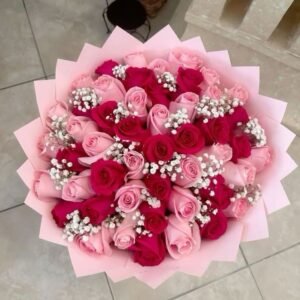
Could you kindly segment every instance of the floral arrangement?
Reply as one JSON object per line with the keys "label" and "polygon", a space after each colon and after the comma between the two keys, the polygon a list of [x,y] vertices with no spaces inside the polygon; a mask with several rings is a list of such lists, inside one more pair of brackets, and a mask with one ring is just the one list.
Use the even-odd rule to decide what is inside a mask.
{"label": "floral arrangement", "polygon": [[[267,235],[264,205],[271,212],[285,205],[285,201],[272,200],[273,192],[280,187],[281,172],[277,164],[283,161],[289,173],[295,166],[285,152],[294,135],[280,124],[284,109],[281,102],[273,100],[274,106],[270,106],[267,97],[258,104],[253,93],[250,81],[229,79],[221,73],[232,67],[217,57],[209,56],[197,42],[182,44],[176,38],[174,44],[164,43],[164,52],[156,54],[151,46],[159,44],[157,38],[143,49],[138,49],[132,39],[117,28],[103,49],[87,46],[76,63],[59,61],[55,80],[36,82],[36,90],[41,118],[19,130],[16,134],[30,160],[19,172],[31,190],[25,202],[43,215],[41,234],[48,239],[68,246],[75,270],[82,275],[106,270],[115,280],[134,275],[152,285],[158,285],[164,278],[154,279],[145,274],[146,267],[154,267],[155,273],[165,270],[165,276],[177,269],[183,269],[192,274],[201,274],[212,260],[230,260],[235,256],[241,239],[248,240],[263,238]],[[127,40],[130,49],[117,49],[118,56],[110,51],[117,42],[121,45],[120,37]],[[285,133],[284,152],[277,152],[277,136]],[[167,28],[157,35],[162,42],[164,36],[173,37]],[[264,106],[275,113],[260,110]],[[124,274],[122,268],[130,266]],[[273,122],[265,121],[268,115]],[[197,267],[193,264],[203,260]],[[86,259],[85,266],[80,261]],[[273,177],[271,186],[268,181]]]}

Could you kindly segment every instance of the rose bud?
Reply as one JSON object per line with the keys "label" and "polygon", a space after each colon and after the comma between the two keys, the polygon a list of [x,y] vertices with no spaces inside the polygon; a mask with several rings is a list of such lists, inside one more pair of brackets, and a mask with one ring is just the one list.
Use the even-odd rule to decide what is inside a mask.
{"label": "rose bud", "polygon": [[90,170],[86,170],[77,175],[75,175],[68,179],[68,182],[64,184],[63,188],[62,189],[62,199],[66,200],[67,201],[80,202],[84,200],[89,198],[95,194],[93,190],[92,189],[90,182]]}
{"label": "rose bud", "polygon": [[248,92],[244,87],[239,84],[235,84],[232,88],[228,90],[228,95],[233,98],[237,98],[238,99],[244,104],[246,103],[249,97],[249,93]]}
{"label": "rose bud", "polygon": [[169,117],[169,112],[168,108],[164,105],[160,104],[155,104],[150,110],[148,115],[147,124],[148,128],[150,128],[151,134],[154,135],[160,134],[164,134],[168,132],[168,129],[164,126],[167,121]]}
{"label": "rose bud", "polygon": [[141,153],[132,150],[127,152],[123,155],[123,159],[124,163],[128,169],[128,173],[126,175],[125,180],[134,179],[140,179],[144,176],[142,170],[143,172],[144,164],[144,157]]}
{"label": "rose bud", "polygon": [[226,217],[240,218],[244,217],[246,213],[247,213],[251,206],[249,202],[244,198],[239,198],[241,199],[237,199],[228,206],[227,209],[223,210],[223,214],[224,213]]}
{"label": "rose bud", "polygon": [[131,67],[135,67],[140,68],[145,67],[147,66],[147,62],[145,57],[143,53],[141,52],[135,52],[137,53],[132,53],[125,56],[124,58],[125,64],[131,66]]}
{"label": "rose bud", "polygon": [[227,219],[225,215],[224,215],[222,211],[218,211],[217,215],[212,214],[210,215],[211,219],[210,221],[202,226],[200,224],[200,230],[201,238],[204,239],[214,240],[217,239],[225,233],[227,229]]}
{"label": "rose bud", "polygon": [[194,223],[192,228],[188,222],[183,222],[173,215],[169,216],[169,222],[167,227],[165,231],[166,243],[167,249],[171,257],[175,259],[180,259],[193,253],[200,250],[200,237],[198,224]]}
{"label": "rose bud", "polygon": [[190,190],[174,186],[172,190],[168,207],[170,211],[174,213],[178,219],[185,222],[192,221],[193,219],[199,211],[200,207],[199,203]]}
{"label": "rose bud", "polygon": [[247,112],[244,107],[240,106],[236,107],[235,106],[233,113],[231,114],[227,114],[226,117],[231,127],[232,128],[234,129],[236,127],[237,123],[242,123],[244,124],[248,122],[249,120],[249,116]]}
{"label": "rose bud", "polygon": [[72,82],[71,88],[73,89],[82,88],[92,87],[93,83],[93,80],[91,76],[89,75],[83,74]]}
{"label": "rose bud", "polygon": [[200,94],[201,90],[200,84],[202,83],[203,79],[203,78],[202,74],[198,71],[193,69],[189,69],[179,68],[176,80],[177,80],[177,84],[179,93],[190,92],[197,93],[195,94]]}
{"label": "rose bud", "polygon": [[233,136],[230,142],[230,146],[232,147],[233,153],[232,161],[237,163],[237,159],[242,158],[246,158],[250,156],[251,154],[251,144],[249,139],[247,135],[245,134],[243,134],[239,136]]}
{"label": "rose bud", "polygon": [[139,87],[132,87],[126,92],[124,102],[123,100],[124,105],[128,110],[130,113],[144,120],[146,120],[147,115],[147,111],[146,107],[147,103],[147,94],[144,89],[143,89]]}
{"label": "rose bud", "polygon": [[148,64],[147,68],[152,69],[156,75],[160,75],[166,72],[169,72],[170,70],[170,66],[169,62],[161,58],[157,58],[153,60]]}
{"label": "rose bud", "polygon": [[201,156],[202,154],[206,153],[210,155],[214,155],[215,156],[217,160],[222,160],[224,164],[232,159],[232,148],[227,144],[220,144],[216,143],[218,144],[214,144],[211,146],[205,147],[202,151],[197,154],[197,156]]}
{"label": "rose bud", "polygon": [[204,67],[203,66],[200,70],[203,76],[203,78],[206,84],[210,86],[215,84],[219,84],[220,82],[220,76],[216,70]]}
{"label": "rose bud", "polygon": [[61,190],[56,189],[53,181],[50,177],[49,173],[46,171],[36,171],[34,176],[35,178],[33,185],[33,191],[37,197],[41,200],[46,201],[50,201],[54,199],[52,198],[61,198],[61,194],[62,194]]}
{"label": "rose bud", "polygon": [[58,101],[57,104],[56,104],[49,109],[46,120],[46,123],[48,127],[51,127],[51,123],[53,122],[53,118],[60,117],[68,116],[69,112],[67,103]]}
{"label": "rose bud", "polygon": [[208,86],[204,92],[204,96],[205,95],[213,99],[220,100],[220,98],[221,98],[223,94],[221,90],[220,90],[218,86],[214,85],[210,85],[212,86]]}
{"label": "rose bud", "polygon": [[119,63],[115,61],[111,60],[107,60],[96,68],[95,73],[99,75],[108,75],[113,76],[113,74],[112,70],[115,66],[119,65]]}
{"label": "rose bud", "polygon": [[146,188],[143,182],[139,180],[134,180],[130,181],[119,189],[116,193],[115,200],[118,204],[118,206],[123,212],[128,213],[132,212],[137,209],[142,200],[141,198],[142,194],[142,190]]}
{"label": "rose bud", "polygon": [[93,132],[98,130],[96,123],[91,120],[90,118],[82,116],[73,116],[73,115],[69,117],[69,118],[66,125],[66,131],[73,137],[76,142],[82,142],[84,138],[84,136],[90,132]]}
{"label": "rose bud", "polygon": [[47,132],[43,135],[42,135],[38,142],[37,146],[40,153],[41,157],[47,159],[45,160],[49,161],[49,158],[55,158],[57,154],[58,150],[62,148],[62,146],[48,135],[51,132]]}

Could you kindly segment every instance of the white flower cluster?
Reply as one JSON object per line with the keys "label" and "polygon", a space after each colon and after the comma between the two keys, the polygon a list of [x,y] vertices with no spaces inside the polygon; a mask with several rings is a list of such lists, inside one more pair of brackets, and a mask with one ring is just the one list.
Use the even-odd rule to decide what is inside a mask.
{"label": "white flower cluster", "polygon": [[141,194],[142,194],[141,197],[142,200],[147,202],[151,207],[155,208],[159,208],[161,206],[161,202],[156,197],[152,197],[148,191],[146,190],[148,189],[142,189]]}
{"label": "white flower cluster", "polygon": [[254,137],[256,147],[261,147],[266,145],[267,141],[267,140],[264,129],[262,128],[257,119],[258,118],[252,118],[254,119],[250,119],[246,124],[244,130],[245,133],[249,134]]}
{"label": "white flower cluster", "polygon": [[125,65],[120,64],[112,68],[112,72],[115,78],[117,78],[123,80],[126,78],[126,70],[128,67],[129,66]]}
{"label": "white flower cluster", "polygon": [[101,228],[100,226],[94,226],[90,224],[90,220],[88,216],[83,219],[81,219],[78,210],[76,210],[71,213],[66,215],[66,217],[68,221],[65,225],[64,229],[63,230],[63,239],[65,239],[69,242],[73,241],[75,237],[79,236],[83,241],[88,241],[89,237],[93,234],[98,233]]}
{"label": "white flower cluster", "polygon": [[188,117],[187,110],[186,108],[182,108],[177,110],[176,113],[171,114],[164,125],[167,128],[171,129],[171,133],[175,135],[177,132],[178,127],[179,127],[184,124],[189,123],[190,123],[190,121]]}
{"label": "white flower cluster", "polygon": [[218,213],[218,209],[211,206],[212,204],[210,200],[203,201],[202,202],[198,196],[197,199],[198,200],[200,204],[200,207],[199,211],[195,217],[195,220],[199,222],[201,227],[203,227],[203,226],[211,221],[211,215],[215,215]]}
{"label": "white flower cluster", "polygon": [[130,114],[129,110],[126,108],[124,106],[121,102],[118,102],[117,107],[117,108],[113,110],[113,115],[114,113],[115,119],[114,121],[117,125],[121,119],[129,116]]}
{"label": "white flower cluster", "polygon": [[165,72],[157,76],[157,79],[159,84],[162,84],[163,87],[167,89],[171,92],[176,92],[176,80],[173,74],[169,72]]}
{"label": "white flower cluster", "polygon": [[133,214],[132,219],[136,222],[136,226],[134,228],[137,234],[142,235],[148,235],[150,238],[152,235],[152,233],[144,228],[144,224],[145,216],[141,214],[141,212],[140,211],[136,211],[134,215]]}
{"label": "white flower cluster", "polygon": [[51,161],[52,166],[49,170],[50,178],[54,181],[55,187],[57,190],[61,190],[65,183],[67,183],[69,179],[73,174],[74,176],[74,172],[68,169],[72,167],[72,162],[67,162],[66,158],[61,160],[63,161],[59,162],[56,158],[52,158]]}
{"label": "white flower cluster", "polygon": [[82,88],[78,88],[73,90],[69,99],[69,103],[74,107],[75,107],[80,111],[85,112],[96,106],[100,101],[100,100],[94,90],[94,89],[88,87],[84,87]]}
{"label": "white flower cluster", "polygon": [[260,199],[262,194],[261,191],[261,186],[258,184],[253,184],[255,185],[237,186],[229,185],[229,187],[234,189],[235,193],[233,197],[230,199],[232,203],[233,202],[239,199],[245,199],[250,203],[248,204],[254,205]]}
{"label": "white flower cluster", "polygon": [[124,219],[126,215],[124,212],[123,213],[119,207],[116,207],[115,212],[116,210],[116,213],[108,216],[105,220],[104,222],[104,226],[107,228],[113,229],[119,227]]}

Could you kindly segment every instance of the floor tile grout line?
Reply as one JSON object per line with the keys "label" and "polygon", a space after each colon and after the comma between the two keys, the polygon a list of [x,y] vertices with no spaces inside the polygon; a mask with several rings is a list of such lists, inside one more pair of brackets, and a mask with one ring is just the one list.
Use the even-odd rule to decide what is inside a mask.
{"label": "floor tile grout line", "polygon": [[8,208],[1,210],[0,209],[0,214],[6,212],[15,208],[17,208],[24,205],[24,203],[20,203],[22,204],[18,204]]}
{"label": "floor tile grout line", "polygon": [[109,281],[108,276],[105,272],[104,273],[106,280],[107,283],[109,288],[110,292],[111,295],[113,300],[115,300],[115,298],[113,293],[112,288]]}
{"label": "floor tile grout line", "polygon": [[244,252],[241,246],[239,246],[239,248],[244,259],[247,265],[249,265],[248,261]]}
{"label": "floor tile grout line", "polygon": [[43,62],[41,56],[35,35],[33,29],[29,16],[25,2],[25,0],[22,0],[22,1],[27,18],[31,32],[36,49],[40,62],[44,76],[44,77],[48,77],[47,76]]}
{"label": "floor tile grout line", "polygon": [[13,88],[18,86],[21,85],[32,82],[38,80],[46,79],[46,76],[43,76],[35,78],[22,82],[21,82],[11,85],[3,87],[0,88],[0,91],[7,89]]}
{"label": "floor tile grout line", "polygon": [[253,279],[257,289],[258,290],[260,295],[262,299],[263,300],[264,300],[264,299],[263,295],[260,289],[256,279],[254,275],[250,266],[248,266],[249,271]]}

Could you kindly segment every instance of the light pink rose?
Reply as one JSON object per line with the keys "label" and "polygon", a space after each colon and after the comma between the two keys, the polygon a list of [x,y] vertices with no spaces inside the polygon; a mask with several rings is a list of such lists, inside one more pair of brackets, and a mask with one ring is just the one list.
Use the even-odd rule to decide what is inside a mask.
{"label": "light pink rose", "polygon": [[131,150],[133,151],[129,151],[123,155],[123,159],[124,163],[128,169],[129,170],[125,178],[126,181],[130,179],[132,180],[135,179],[140,179],[144,176],[142,171],[144,166],[144,157],[141,153]]}
{"label": "light pink rose", "polygon": [[265,147],[256,148],[252,148],[251,150],[251,154],[248,158],[240,159],[239,158],[238,162],[247,162],[251,164],[256,168],[256,172],[258,173],[264,170],[267,165],[271,162],[271,150],[269,146],[265,146]]}
{"label": "light pink rose", "polygon": [[67,121],[66,127],[66,131],[73,137],[76,142],[82,142],[85,136],[86,135],[91,132],[97,131],[97,127],[96,123],[89,118],[88,117],[80,116],[75,116],[71,115]]}
{"label": "light pink rose", "polygon": [[47,126],[51,128],[51,124],[53,121],[52,117],[64,117],[68,116],[69,112],[68,109],[68,105],[64,102],[57,102],[55,105],[50,108],[47,115],[46,122]]}
{"label": "light pink rose", "polygon": [[83,88],[85,88],[92,87],[93,83],[93,80],[91,76],[86,74],[82,74],[81,76],[76,79],[72,82],[72,89]]}
{"label": "light pink rose", "polygon": [[56,140],[56,139],[51,138],[49,135],[50,132],[46,132],[45,134],[41,136],[38,142],[38,144],[37,146],[40,152],[41,157],[47,159],[47,160],[50,158],[55,158],[57,153],[60,148],[61,150],[61,145],[58,144]]}
{"label": "light pink rose", "polygon": [[248,92],[244,87],[239,84],[235,84],[232,88],[228,90],[228,95],[232,97],[233,98],[237,98],[242,101],[242,102],[244,105],[247,101],[249,97],[249,93]]}
{"label": "light pink rose", "polygon": [[219,84],[220,82],[220,77],[216,70],[204,67],[202,67],[201,70],[200,70],[207,85],[212,85]]}
{"label": "light pink rose", "polygon": [[101,158],[105,156],[106,152],[109,148],[115,141],[114,140],[111,136],[106,133],[102,132],[95,131],[89,133],[85,135],[83,140],[82,143],[82,147],[89,157],[83,157],[79,158],[80,163],[81,163],[88,166],[90,165]]}
{"label": "light pink rose", "polygon": [[135,243],[136,233],[134,229],[135,225],[135,221],[132,218],[133,214],[127,214],[125,218],[119,227],[118,226],[113,237],[114,245],[118,248],[122,250],[124,250],[128,248],[134,244]]}
{"label": "light pink rose", "polygon": [[213,99],[215,99],[219,100],[223,94],[221,90],[220,90],[218,86],[214,85],[210,85],[212,86],[208,86],[206,90],[204,91],[204,95],[205,95]]}
{"label": "light pink rose", "polygon": [[147,127],[150,128],[152,135],[160,134],[164,134],[169,131],[168,130],[165,126],[165,124],[169,117],[169,112],[168,108],[164,105],[160,104],[155,104],[150,110],[148,116],[147,123]]}
{"label": "light pink rose", "polygon": [[244,198],[239,198],[241,199],[237,199],[228,206],[223,212],[226,216],[227,217],[240,218],[244,217],[247,212],[251,206],[249,202]]}
{"label": "light pink rose", "polygon": [[164,73],[164,72],[168,72],[170,71],[170,67],[169,62],[164,59],[160,58],[156,58],[149,63],[147,67],[150,69],[152,69],[156,75],[160,75]]}
{"label": "light pink rose", "polygon": [[208,155],[213,155],[215,156],[217,160],[222,160],[224,164],[232,159],[232,148],[227,144],[213,144],[212,146],[206,147],[197,154],[197,156],[201,156],[205,153],[210,154]]}
{"label": "light pink rose", "polygon": [[186,111],[191,122],[193,121],[196,115],[195,107],[199,100],[199,96],[196,94],[192,92],[185,92],[176,98],[175,101],[170,103],[170,108],[169,106],[170,113],[176,113],[178,109],[186,109]]}
{"label": "light pink rose", "polygon": [[141,52],[137,52],[129,54],[124,57],[125,64],[126,64],[132,67],[136,67],[140,68],[145,67],[147,66],[147,62],[145,57],[143,53]]}
{"label": "light pink rose", "polygon": [[193,253],[200,249],[200,241],[201,243],[199,228],[195,222],[191,228],[190,224],[187,222],[183,222],[179,220],[174,215],[170,215],[168,222],[168,225],[165,231],[166,245],[168,251],[171,257],[175,259],[180,259]]}
{"label": "light pink rose", "polygon": [[46,201],[50,201],[54,199],[52,198],[61,198],[62,193],[61,190],[57,190],[54,183],[49,174],[47,171],[36,171],[34,177],[35,179],[33,185],[33,191],[37,197],[41,200]]}
{"label": "light pink rose", "polygon": [[124,98],[126,92],[124,87],[122,83],[117,79],[111,76],[107,75],[102,75],[97,78],[97,80],[93,82],[93,87],[96,93],[100,99],[100,102],[103,103],[107,101],[112,101],[121,102]]}
{"label": "light pink rose", "polygon": [[123,212],[128,213],[133,212],[138,207],[142,200],[141,198],[142,192],[142,190],[146,188],[145,187],[144,183],[140,180],[132,180],[123,186],[116,192],[115,201],[117,201],[118,205],[118,206]]}
{"label": "light pink rose", "polygon": [[90,184],[90,170],[86,170],[77,175],[73,176],[69,179],[67,183],[65,183],[62,189],[62,199],[67,201],[78,202],[82,202],[82,201],[91,197],[95,194]]}
{"label": "light pink rose", "polygon": [[147,111],[146,107],[147,103],[147,94],[144,89],[143,89],[139,87],[131,87],[126,93],[124,101],[124,105],[129,111],[130,112],[136,116],[141,118],[145,120],[147,116]]}
{"label": "light pink rose", "polygon": [[75,242],[79,247],[81,250],[87,253],[94,255],[104,255],[111,256],[112,254],[112,250],[110,244],[112,240],[112,230],[107,228],[106,227],[104,223],[103,222],[101,228],[98,233],[92,234],[86,242],[81,236],[79,236],[75,237]]}
{"label": "light pink rose", "polygon": [[168,204],[168,207],[170,211],[174,213],[179,220],[184,221],[191,221],[196,215],[199,211],[200,207],[199,203],[192,193],[189,189],[185,189],[177,186],[174,186],[170,196],[170,200]]}
{"label": "light pink rose", "polygon": [[256,169],[252,164],[245,162],[243,162],[236,164],[230,161],[224,165],[224,171],[222,174],[227,184],[233,184],[239,186],[244,186],[248,184],[253,184],[255,179],[256,173]]}
{"label": "light pink rose", "polygon": [[194,69],[199,70],[203,64],[203,61],[199,52],[188,48],[178,47],[179,48],[175,48],[171,51],[170,51],[168,59],[171,67],[171,72],[176,73],[179,67],[190,68]]}
{"label": "light pink rose", "polygon": [[180,166],[181,172],[178,173],[176,179],[175,183],[180,186],[186,188],[188,188],[192,186],[201,176],[201,171],[200,162],[195,156],[191,155],[187,155],[186,157],[180,160]]}

